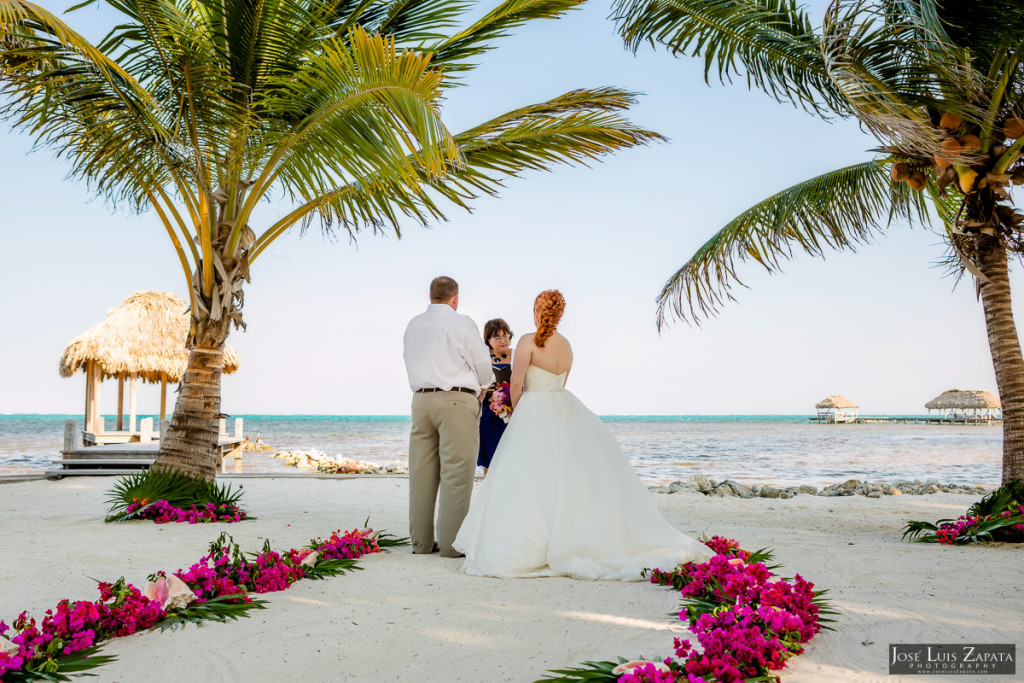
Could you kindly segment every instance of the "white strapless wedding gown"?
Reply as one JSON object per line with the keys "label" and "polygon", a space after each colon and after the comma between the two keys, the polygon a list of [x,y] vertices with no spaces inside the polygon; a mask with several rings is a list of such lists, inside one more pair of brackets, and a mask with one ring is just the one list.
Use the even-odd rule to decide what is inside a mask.
{"label": "white strapless wedding gown", "polygon": [[643,568],[669,569],[686,561],[707,561],[714,553],[702,543],[679,532],[664,519],[608,428],[573,395],[564,389],[565,374],[555,375],[533,365],[527,369],[525,390],[500,441],[487,475],[472,499],[470,508],[453,546],[467,556],[462,570],[469,574],[499,577],[532,577],[564,575],[589,580],[640,580]]}

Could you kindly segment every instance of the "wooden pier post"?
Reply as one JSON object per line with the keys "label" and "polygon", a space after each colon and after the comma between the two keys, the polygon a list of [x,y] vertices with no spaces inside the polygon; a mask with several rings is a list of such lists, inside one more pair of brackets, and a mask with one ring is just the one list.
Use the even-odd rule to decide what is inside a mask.
{"label": "wooden pier post", "polygon": [[123,415],[124,393],[125,373],[120,373],[117,378],[118,384],[117,416],[116,421],[116,431],[123,431]]}
{"label": "wooden pier post", "polygon": [[166,417],[166,404],[167,382],[167,378],[166,373],[161,373],[161,391],[160,414],[160,420],[163,421]]}
{"label": "wooden pier post", "polygon": [[63,452],[66,453],[75,451],[82,446],[81,441],[81,434],[78,429],[78,424],[76,420],[66,420],[64,427],[64,435]]}
{"label": "wooden pier post", "polygon": [[153,427],[153,418],[148,417],[141,420],[140,437],[140,443],[149,443],[152,441]]}
{"label": "wooden pier post", "polygon": [[129,430],[132,434],[136,432],[136,425],[137,417],[136,412],[137,390],[137,377],[133,375],[130,379],[129,404]]}

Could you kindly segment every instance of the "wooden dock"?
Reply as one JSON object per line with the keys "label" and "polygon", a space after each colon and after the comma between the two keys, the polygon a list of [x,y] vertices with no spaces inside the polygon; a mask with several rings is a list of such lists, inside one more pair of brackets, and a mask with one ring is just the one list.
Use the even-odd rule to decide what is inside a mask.
{"label": "wooden dock", "polygon": [[925,417],[903,416],[852,416],[835,418],[830,416],[813,416],[808,419],[811,423],[827,424],[919,424],[969,426],[996,426],[1002,424],[1002,418],[970,417]]}
{"label": "wooden dock", "polygon": [[[68,420],[65,424],[65,437],[60,459],[55,459],[45,473],[48,478],[61,478],[69,476],[110,475],[132,474],[151,467],[159,451],[160,441],[151,439],[120,443],[109,443],[102,445],[83,445],[81,433],[76,420]],[[242,429],[242,418],[236,418],[234,435],[225,434],[225,421],[221,419],[221,433],[218,440],[217,467],[222,469],[225,458],[236,459],[240,457],[244,440]],[[160,428],[160,437],[164,435],[169,421],[162,421]]]}

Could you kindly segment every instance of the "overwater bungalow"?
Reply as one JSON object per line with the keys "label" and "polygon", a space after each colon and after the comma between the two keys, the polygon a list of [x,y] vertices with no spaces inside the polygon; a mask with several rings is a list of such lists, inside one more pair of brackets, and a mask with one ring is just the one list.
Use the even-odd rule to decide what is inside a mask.
{"label": "overwater bungalow", "polygon": [[831,395],[816,404],[817,414],[816,421],[820,423],[842,423],[853,422],[857,421],[859,405],[846,397],[841,395]]}
{"label": "overwater bungalow", "polygon": [[942,418],[954,421],[975,422],[989,422],[1001,419],[1001,402],[999,398],[990,392],[982,390],[968,390],[952,389],[944,392],[924,405],[931,416],[934,410],[940,412]]}

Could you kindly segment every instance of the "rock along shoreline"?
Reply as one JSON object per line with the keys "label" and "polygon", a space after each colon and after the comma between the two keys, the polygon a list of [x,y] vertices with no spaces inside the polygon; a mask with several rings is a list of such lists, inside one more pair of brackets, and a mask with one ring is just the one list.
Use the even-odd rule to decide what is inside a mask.
{"label": "rock along shoreline", "polygon": [[650,487],[651,492],[668,494],[687,493],[727,498],[731,497],[746,499],[752,498],[789,499],[801,494],[830,497],[860,495],[870,498],[897,495],[922,495],[940,493],[955,493],[967,495],[982,495],[996,488],[977,485],[943,484],[934,480],[899,481],[894,483],[869,482],[853,479],[819,488],[809,485],[779,487],[757,484],[747,486],[731,479],[720,481],[708,478],[702,474],[695,474],[685,481],[678,480],[666,485]]}

